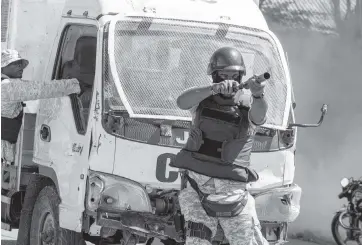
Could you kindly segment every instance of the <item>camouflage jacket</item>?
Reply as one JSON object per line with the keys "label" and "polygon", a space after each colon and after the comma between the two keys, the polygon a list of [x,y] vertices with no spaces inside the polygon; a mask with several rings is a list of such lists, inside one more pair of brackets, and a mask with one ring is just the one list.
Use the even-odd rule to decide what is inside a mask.
{"label": "camouflage jacket", "polygon": [[[30,81],[19,79],[12,79],[2,74],[1,89],[1,117],[14,118],[19,115],[22,109],[22,105],[21,102],[33,100],[61,97],[74,93],[80,93],[79,81],[75,79],[68,79],[52,81]],[[15,145],[1,139],[1,154],[2,160],[8,164],[15,161]]]}

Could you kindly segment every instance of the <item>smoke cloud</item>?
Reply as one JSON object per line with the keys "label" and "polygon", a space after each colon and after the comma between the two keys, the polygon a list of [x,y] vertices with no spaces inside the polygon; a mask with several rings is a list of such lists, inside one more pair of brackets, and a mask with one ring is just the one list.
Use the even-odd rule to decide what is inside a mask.
{"label": "smoke cloud", "polygon": [[330,226],[333,215],[346,200],[340,201],[337,196],[341,192],[340,182],[341,178],[346,177],[362,178],[362,62],[362,38],[351,32],[337,37],[304,30],[287,30],[274,25],[270,25],[271,29],[276,33],[288,55],[297,106],[295,111],[297,122],[306,123],[316,123],[319,119],[321,106],[324,102],[329,106],[327,115],[323,124],[320,128],[298,129],[295,182],[302,187],[301,214],[291,228],[292,233],[298,233],[311,234],[328,240],[332,239]]}

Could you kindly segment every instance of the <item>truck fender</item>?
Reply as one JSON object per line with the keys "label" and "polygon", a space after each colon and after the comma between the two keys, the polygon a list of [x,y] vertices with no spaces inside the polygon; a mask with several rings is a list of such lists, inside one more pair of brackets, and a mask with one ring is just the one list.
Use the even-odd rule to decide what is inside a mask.
{"label": "truck fender", "polygon": [[56,188],[57,192],[60,193],[58,181],[57,176],[53,168],[47,166],[39,165],[38,168],[39,175],[46,177],[52,180],[53,183]]}

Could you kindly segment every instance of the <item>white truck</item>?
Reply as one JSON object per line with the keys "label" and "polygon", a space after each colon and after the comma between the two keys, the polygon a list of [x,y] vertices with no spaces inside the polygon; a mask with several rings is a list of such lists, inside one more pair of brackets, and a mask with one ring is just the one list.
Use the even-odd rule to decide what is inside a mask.
{"label": "white truck", "polygon": [[[250,184],[249,189],[255,198],[258,217],[262,223],[262,232],[270,243],[286,242],[288,224],[299,216],[301,188],[293,183],[295,167],[296,127],[315,127],[321,125],[327,107],[323,105],[321,120],[315,125],[295,124],[294,110],[295,105],[287,60],[279,40],[269,29],[265,20],[257,5],[253,0],[78,0],[62,1],[12,0],[6,47],[17,49],[31,63],[23,76],[27,79],[48,80],[73,77],[80,81],[84,94],[27,103],[22,129],[19,136],[15,166],[2,167],[2,229],[10,230],[19,226],[20,212],[28,196],[37,196],[36,202],[26,204],[34,209],[32,219],[27,220],[31,244],[61,244],[58,240],[59,236],[69,245],[90,241],[96,244],[122,244],[151,243],[155,237],[165,244],[184,244],[183,220],[177,198],[182,182],[178,170],[168,166],[187,139],[192,115],[177,108],[176,97],[186,88],[210,83],[206,69],[211,54],[218,48],[226,45],[237,47],[243,54],[247,67],[247,77],[267,71],[272,75],[267,85],[265,97],[269,105],[266,124],[258,129],[251,158],[252,166],[259,174],[260,181]],[[214,239],[216,244],[228,244],[220,232]]]}

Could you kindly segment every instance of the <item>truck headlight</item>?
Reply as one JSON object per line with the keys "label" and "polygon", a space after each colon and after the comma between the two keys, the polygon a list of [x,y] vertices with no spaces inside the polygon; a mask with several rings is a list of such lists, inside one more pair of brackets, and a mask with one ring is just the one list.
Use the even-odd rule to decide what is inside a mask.
{"label": "truck headlight", "polygon": [[152,212],[151,203],[148,195],[143,187],[138,183],[128,179],[117,176],[96,172],[90,170],[88,181],[87,208],[92,211],[95,211],[99,208],[111,211],[125,211],[129,210],[141,212]]}

